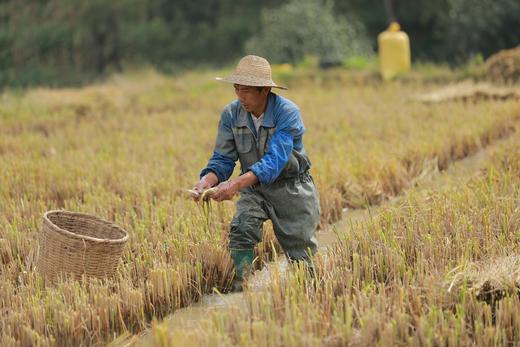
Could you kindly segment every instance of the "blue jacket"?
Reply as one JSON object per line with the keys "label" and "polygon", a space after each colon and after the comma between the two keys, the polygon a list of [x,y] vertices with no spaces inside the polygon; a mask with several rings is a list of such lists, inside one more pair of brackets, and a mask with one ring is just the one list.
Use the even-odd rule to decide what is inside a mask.
{"label": "blue jacket", "polygon": [[202,170],[201,177],[210,172],[215,173],[220,182],[225,181],[232,175],[237,159],[241,164],[241,173],[252,171],[258,178],[261,185],[266,185],[274,182],[278,179],[296,177],[306,172],[310,167],[310,162],[306,155],[303,145],[302,138],[305,130],[298,107],[291,101],[271,92],[268,96],[267,104],[262,123],[257,134],[250,113],[244,110],[237,99],[225,107],[221,115],[214,152],[208,163],[207,167]]}

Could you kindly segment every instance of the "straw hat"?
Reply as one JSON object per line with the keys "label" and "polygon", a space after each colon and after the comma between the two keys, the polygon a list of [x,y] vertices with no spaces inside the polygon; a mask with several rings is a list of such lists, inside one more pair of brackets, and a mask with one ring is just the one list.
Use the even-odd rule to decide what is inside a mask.
{"label": "straw hat", "polygon": [[283,89],[287,89],[286,87],[278,86],[272,79],[271,67],[268,61],[264,58],[253,55],[247,55],[240,60],[234,72],[229,76],[225,78],[217,77],[216,79],[220,81],[248,86],[271,87]]}

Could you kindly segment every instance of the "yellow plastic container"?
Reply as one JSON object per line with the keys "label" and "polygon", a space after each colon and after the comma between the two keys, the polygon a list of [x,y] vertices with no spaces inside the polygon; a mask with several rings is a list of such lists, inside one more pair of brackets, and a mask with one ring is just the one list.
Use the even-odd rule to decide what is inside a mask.
{"label": "yellow plastic container", "polygon": [[380,72],[384,80],[388,80],[399,74],[409,71],[411,66],[411,58],[409,38],[405,32],[401,31],[398,22],[392,22],[386,31],[383,32],[378,35],[378,43]]}

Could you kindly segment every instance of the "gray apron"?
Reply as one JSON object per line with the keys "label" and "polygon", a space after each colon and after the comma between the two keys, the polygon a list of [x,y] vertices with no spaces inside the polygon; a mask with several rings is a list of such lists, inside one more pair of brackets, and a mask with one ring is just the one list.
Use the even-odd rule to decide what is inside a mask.
{"label": "gray apron", "polygon": [[[317,251],[317,241],[315,237],[315,232],[319,222],[320,210],[318,194],[312,178],[308,171],[311,165],[309,160],[304,152],[299,152],[293,149],[288,161],[278,178],[273,183],[265,185],[257,185],[241,190],[241,195],[237,203],[237,209],[231,224],[229,240],[229,248],[237,250],[252,249],[262,238],[263,224],[268,218],[272,221],[274,233],[287,256],[292,260],[307,260]],[[242,174],[249,167],[260,160],[265,154],[270,139],[276,128],[260,126],[257,134],[250,116],[242,110],[236,126],[232,130],[236,149],[241,166]]]}

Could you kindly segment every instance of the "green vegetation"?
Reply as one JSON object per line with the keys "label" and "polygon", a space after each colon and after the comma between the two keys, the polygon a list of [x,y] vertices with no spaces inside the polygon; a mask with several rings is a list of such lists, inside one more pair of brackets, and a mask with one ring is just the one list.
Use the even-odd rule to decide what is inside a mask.
{"label": "green vegetation", "polygon": [[293,0],[278,8],[264,11],[262,15],[262,31],[256,34],[246,45],[246,51],[253,54],[269,57],[272,63],[300,63],[307,54],[318,56],[322,65],[333,64],[338,64],[348,57],[372,54],[368,39],[363,31],[359,29],[361,25],[353,20],[347,21],[340,21],[334,14],[333,3],[314,0],[307,0],[301,1]]}
{"label": "green vegetation", "polygon": [[[305,54],[318,54],[326,65],[343,61],[357,54],[366,55],[375,52],[377,34],[386,29],[389,20],[384,9],[384,0],[310,0],[300,1],[210,0],[202,1],[180,0],[79,0],[18,1],[8,0],[0,2],[0,88],[36,85],[53,86],[86,84],[101,77],[135,67],[149,66],[170,73],[202,66],[216,67],[234,63],[240,56],[254,52],[262,52],[268,59],[283,63],[298,63]],[[417,60],[461,64],[479,54],[485,58],[499,50],[518,46],[520,34],[520,4],[515,0],[442,0],[433,2],[426,0],[409,1],[395,0],[393,5],[396,18],[410,37],[413,58]]]}

